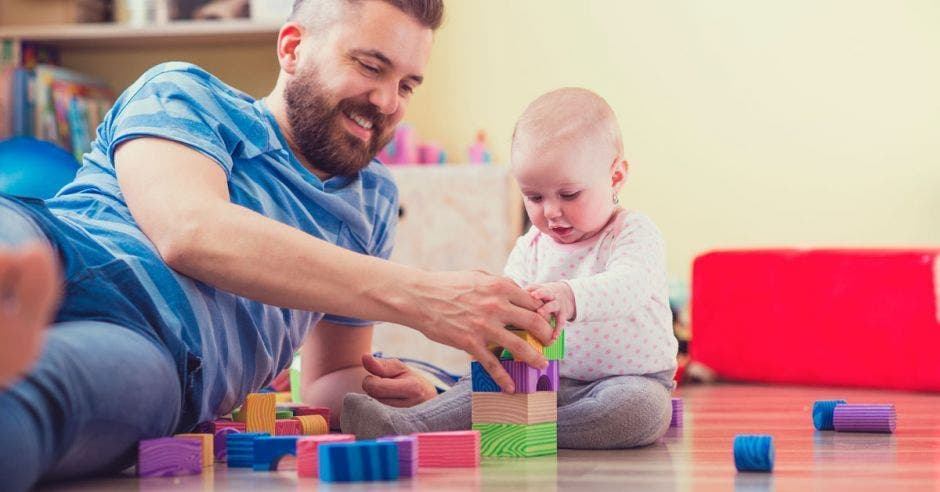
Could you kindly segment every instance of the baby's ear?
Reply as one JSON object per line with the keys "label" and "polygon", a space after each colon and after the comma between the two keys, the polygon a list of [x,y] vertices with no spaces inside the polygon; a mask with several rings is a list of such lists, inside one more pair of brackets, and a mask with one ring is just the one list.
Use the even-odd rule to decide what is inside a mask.
{"label": "baby's ear", "polygon": [[611,172],[612,186],[618,188],[623,185],[627,176],[629,164],[625,159],[618,159],[611,165]]}

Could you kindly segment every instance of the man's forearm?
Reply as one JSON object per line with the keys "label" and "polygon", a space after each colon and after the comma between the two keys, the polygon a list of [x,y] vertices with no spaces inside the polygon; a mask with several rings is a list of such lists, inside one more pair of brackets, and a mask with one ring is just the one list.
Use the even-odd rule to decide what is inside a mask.
{"label": "man's forearm", "polygon": [[189,219],[186,232],[179,235],[173,247],[161,252],[168,264],[179,272],[233,293],[277,306],[407,324],[419,315],[407,293],[407,284],[419,284],[423,271],[348,251],[239,206],[227,203],[218,205],[218,209]]}
{"label": "man's forearm", "polygon": [[339,429],[343,398],[346,394],[352,392],[363,393],[362,386],[362,381],[368,373],[362,366],[354,366],[328,373],[315,380],[304,385],[301,389],[301,400],[306,405],[327,407],[331,409],[330,429]]}

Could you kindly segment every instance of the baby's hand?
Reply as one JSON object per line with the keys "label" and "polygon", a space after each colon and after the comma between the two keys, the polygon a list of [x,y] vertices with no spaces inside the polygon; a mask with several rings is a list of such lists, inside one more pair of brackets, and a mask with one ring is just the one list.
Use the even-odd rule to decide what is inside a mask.
{"label": "baby's hand", "polygon": [[556,323],[553,335],[553,340],[557,339],[565,325],[567,321],[571,321],[576,316],[576,306],[573,293],[569,285],[564,282],[552,282],[543,284],[530,284],[525,289],[535,298],[544,302],[543,306],[536,311],[547,320],[550,320],[552,314],[554,314],[556,319]]}

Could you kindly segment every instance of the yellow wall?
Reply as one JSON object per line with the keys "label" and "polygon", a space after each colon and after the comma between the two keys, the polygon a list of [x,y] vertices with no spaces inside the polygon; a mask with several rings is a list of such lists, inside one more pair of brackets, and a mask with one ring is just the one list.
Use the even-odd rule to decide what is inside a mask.
{"label": "yellow wall", "polygon": [[[407,117],[423,136],[439,140],[457,161],[480,127],[489,133],[497,161],[506,161],[512,124],[526,103],[544,91],[568,84],[592,88],[606,97],[620,116],[632,170],[623,198],[625,205],[646,211],[657,222],[667,238],[670,273],[684,279],[694,255],[710,248],[760,246],[887,246],[940,245],[940,2],[929,0],[796,0],[785,2],[742,0],[447,0],[447,22],[439,33],[424,87],[420,88]],[[197,62],[255,97],[266,94],[276,77],[273,41],[242,46],[128,49],[65,50],[65,64],[102,76],[120,89],[153,64],[173,58]],[[12,0],[6,20],[22,20],[23,5],[43,3],[51,7],[65,0]]]}
{"label": "yellow wall", "polygon": [[461,154],[479,127],[490,133],[497,160],[508,159],[508,142],[514,120],[527,102],[546,90],[567,85],[583,85],[604,95],[619,115],[633,171],[622,201],[651,215],[667,238],[670,274],[685,278],[694,255],[710,248],[760,246],[885,246],[940,245],[940,1],[879,1],[625,0],[449,0],[446,26],[438,33],[426,83],[416,96],[408,117],[423,135],[443,142],[451,155]]}

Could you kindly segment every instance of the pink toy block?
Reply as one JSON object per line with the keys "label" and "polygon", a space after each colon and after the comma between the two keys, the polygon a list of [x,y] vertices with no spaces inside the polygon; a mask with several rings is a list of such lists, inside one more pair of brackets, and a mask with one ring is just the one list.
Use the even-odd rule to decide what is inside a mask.
{"label": "pink toy block", "polygon": [[296,445],[297,469],[299,477],[318,477],[318,469],[317,448],[321,443],[332,442],[355,442],[355,436],[350,434],[323,434],[299,438]]}
{"label": "pink toy block", "polygon": [[419,467],[480,467],[480,431],[469,431],[435,432],[412,434],[417,438]]}
{"label": "pink toy block", "polygon": [[275,423],[275,436],[293,436],[302,435],[300,421],[292,419],[278,419]]}

